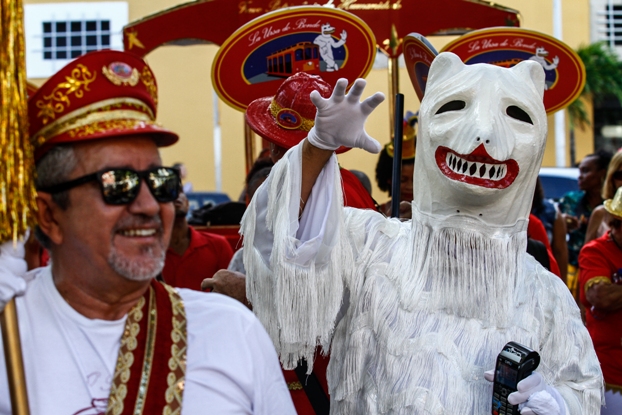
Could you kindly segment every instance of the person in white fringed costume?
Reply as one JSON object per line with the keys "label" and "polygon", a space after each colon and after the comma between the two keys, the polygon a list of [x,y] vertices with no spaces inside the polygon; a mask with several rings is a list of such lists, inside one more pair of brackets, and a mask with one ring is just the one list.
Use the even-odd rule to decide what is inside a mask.
{"label": "person in white fringed costume", "polygon": [[328,375],[332,414],[487,414],[491,413],[492,373],[498,353],[508,341],[516,341],[539,352],[542,359],[538,371],[523,381],[509,402],[521,405],[522,414],[598,414],[602,403],[603,378],[589,335],[581,321],[578,308],[561,280],[546,270],[526,253],[526,230],[533,189],[544,150],[547,128],[543,103],[544,71],[536,62],[523,62],[510,69],[486,65],[465,66],[455,54],[441,53],[432,64],[421,109],[412,222],[388,219],[373,211],[343,208],[337,161],[333,150],[342,145],[377,153],[381,146],[364,131],[365,119],[385,97],[379,92],[360,103],[365,81],[357,80],[346,96],[346,79],[339,80],[329,100],[312,93],[311,97],[318,110],[315,125],[306,139],[288,152],[256,194],[242,222],[248,297],[276,346],[285,368],[293,368],[301,357],[312,363],[316,344],[332,351]]}

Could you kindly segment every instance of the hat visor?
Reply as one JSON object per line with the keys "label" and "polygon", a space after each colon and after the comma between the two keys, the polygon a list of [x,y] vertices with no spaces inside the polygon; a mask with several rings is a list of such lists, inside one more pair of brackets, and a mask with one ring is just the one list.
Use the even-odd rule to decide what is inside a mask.
{"label": "hat visor", "polygon": [[[308,131],[290,129],[286,129],[279,126],[270,112],[270,107],[273,97],[263,97],[255,100],[249,104],[245,113],[245,119],[253,131],[266,140],[285,149],[290,149],[302,141],[308,135]],[[337,153],[343,153],[351,149],[343,146],[336,150]]]}
{"label": "hat visor", "polygon": [[58,145],[71,144],[104,139],[124,137],[146,136],[154,140],[158,147],[164,147],[169,146],[177,142],[179,138],[177,134],[152,123],[139,122],[132,126],[126,126],[108,129],[103,129],[87,135],[72,136],[66,133],[53,137],[35,150],[35,162],[38,162],[49,150]]}
{"label": "hat visor", "polygon": [[622,219],[622,209],[618,210],[614,209],[613,205],[612,204],[614,200],[612,199],[608,199],[603,202],[604,207],[607,212],[612,215],[618,219]]}

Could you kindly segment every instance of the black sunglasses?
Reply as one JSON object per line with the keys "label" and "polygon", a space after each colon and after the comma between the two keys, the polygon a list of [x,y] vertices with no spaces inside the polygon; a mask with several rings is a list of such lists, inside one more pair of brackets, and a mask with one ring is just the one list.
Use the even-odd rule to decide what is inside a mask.
{"label": "black sunglasses", "polygon": [[622,180],[622,170],[618,170],[620,171],[617,171],[612,174],[612,178],[615,180]]}
{"label": "black sunglasses", "polygon": [[120,205],[132,203],[140,192],[141,180],[145,180],[151,193],[158,202],[163,203],[172,202],[178,198],[181,186],[181,179],[177,169],[165,167],[157,167],[148,170],[140,171],[122,168],[101,170],[64,183],[37,189],[40,191],[53,194],[68,190],[94,180],[98,181],[104,202],[113,205]]}

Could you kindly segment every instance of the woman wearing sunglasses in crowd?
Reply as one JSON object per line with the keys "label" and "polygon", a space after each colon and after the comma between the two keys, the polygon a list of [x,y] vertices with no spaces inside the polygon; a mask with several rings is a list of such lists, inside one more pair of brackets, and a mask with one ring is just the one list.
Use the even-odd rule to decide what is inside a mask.
{"label": "woman wearing sunglasses in crowd", "polygon": [[[622,147],[611,159],[603,186],[602,191],[602,198],[605,200],[613,198],[618,188],[622,187]],[[605,234],[610,229],[604,219],[606,214],[603,205],[599,205],[591,214],[586,232],[585,243],[595,239]]]}

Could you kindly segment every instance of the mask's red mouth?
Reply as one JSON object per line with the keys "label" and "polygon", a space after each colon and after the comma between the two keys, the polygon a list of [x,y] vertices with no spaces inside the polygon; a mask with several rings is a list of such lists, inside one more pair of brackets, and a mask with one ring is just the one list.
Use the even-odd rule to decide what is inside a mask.
{"label": "mask's red mouth", "polygon": [[470,154],[462,155],[457,153],[449,148],[441,146],[437,148],[435,155],[437,165],[444,175],[453,180],[487,188],[500,189],[506,188],[513,183],[519,172],[519,167],[517,162],[512,159],[505,161],[499,161],[492,158],[485,149],[483,143]]}

